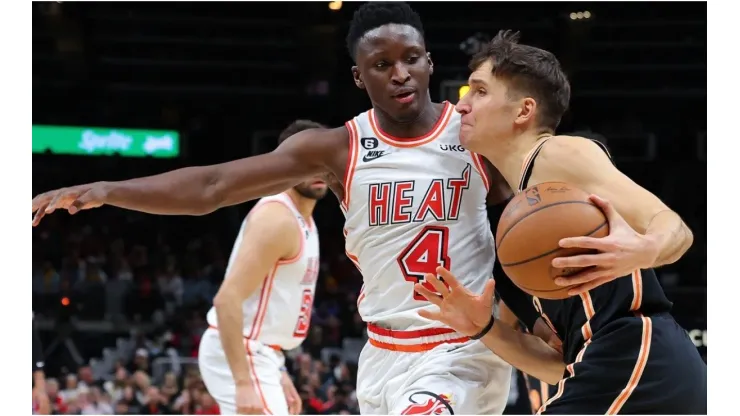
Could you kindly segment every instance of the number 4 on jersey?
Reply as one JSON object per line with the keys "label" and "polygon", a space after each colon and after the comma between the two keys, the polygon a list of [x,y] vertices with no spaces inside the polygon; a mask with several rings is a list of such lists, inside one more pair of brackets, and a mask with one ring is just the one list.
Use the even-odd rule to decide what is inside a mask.
{"label": "number 4 on jersey", "polygon": [[[413,241],[402,251],[397,260],[406,281],[410,281],[414,283],[423,282],[425,277],[426,273],[436,274],[436,267],[442,266],[449,270],[450,266],[450,259],[448,256],[448,244],[449,228],[442,226],[425,226]],[[423,286],[436,294],[436,291],[430,283],[424,281]],[[414,299],[423,301],[427,300],[414,290]]]}

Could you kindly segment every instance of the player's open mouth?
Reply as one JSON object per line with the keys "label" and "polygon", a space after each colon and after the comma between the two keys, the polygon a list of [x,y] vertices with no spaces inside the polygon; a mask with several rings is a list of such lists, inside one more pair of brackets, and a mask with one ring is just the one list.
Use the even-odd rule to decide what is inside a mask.
{"label": "player's open mouth", "polygon": [[394,99],[401,103],[407,103],[412,102],[415,96],[415,91],[411,90],[413,91],[410,91],[404,92],[400,94],[394,95]]}

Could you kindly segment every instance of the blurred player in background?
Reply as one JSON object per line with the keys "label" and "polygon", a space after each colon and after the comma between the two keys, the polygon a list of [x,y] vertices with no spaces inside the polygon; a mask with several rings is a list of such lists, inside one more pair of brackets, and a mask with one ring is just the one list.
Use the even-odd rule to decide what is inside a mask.
{"label": "blurred player in background", "polygon": [[[214,300],[214,305],[207,315],[209,327],[202,339],[198,358],[202,376],[208,390],[218,403],[222,414],[300,414],[301,400],[284,366],[285,362],[282,350],[293,349],[301,344],[308,332],[319,265],[319,238],[312,216],[316,202],[325,196],[328,187],[322,180],[317,178],[302,183],[282,193],[262,198],[251,211],[243,223],[231,254],[224,281]],[[296,133],[310,128],[324,128],[320,124],[310,121],[298,120],[286,128],[278,138],[279,143]]]}

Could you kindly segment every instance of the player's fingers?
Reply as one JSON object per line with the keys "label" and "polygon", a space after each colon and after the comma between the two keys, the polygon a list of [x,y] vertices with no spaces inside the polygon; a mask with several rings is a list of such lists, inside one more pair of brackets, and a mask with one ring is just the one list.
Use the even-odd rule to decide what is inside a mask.
{"label": "player's fingers", "polygon": [[490,280],[486,282],[486,284],[484,288],[483,295],[484,299],[493,299],[495,294],[494,295],[495,287],[495,282],[492,278]]}
{"label": "player's fingers", "polygon": [[442,302],[442,298],[437,294],[433,293],[421,284],[418,283],[414,285],[414,289],[425,298],[430,302],[438,306],[440,306]]}
{"label": "player's fingers", "polygon": [[436,269],[437,274],[442,277],[442,278],[449,288],[453,290],[459,288],[460,285],[457,279],[450,271],[443,267],[439,265]]}
{"label": "player's fingers", "polygon": [[610,276],[606,276],[591,281],[585,284],[574,287],[568,290],[568,294],[571,296],[579,295],[579,294],[587,292],[613,280],[615,278]]}
{"label": "player's fingers", "polygon": [[65,190],[58,190],[48,205],[46,209],[46,213],[49,214],[53,213],[56,209],[62,207],[63,200],[66,199],[66,194]]}
{"label": "player's fingers", "polygon": [[555,283],[561,286],[568,286],[585,284],[593,281],[599,279],[613,275],[611,269],[600,267],[590,267],[580,272],[569,276],[566,276],[559,277],[555,279]]}
{"label": "player's fingers", "polygon": [[68,209],[69,213],[73,215],[74,214],[86,208],[85,207],[94,202],[93,192],[89,190],[82,194],[77,197],[70,205]]}
{"label": "player's fingers", "polygon": [[441,322],[441,314],[439,310],[435,311],[431,311],[427,309],[422,309],[417,312],[419,316],[420,316],[427,319]]}
{"label": "player's fingers", "polygon": [[449,295],[450,291],[443,281],[439,279],[439,277],[435,275],[427,274],[426,281],[431,284],[434,288],[443,298]]}
{"label": "player's fingers", "polygon": [[50,200],[51,199],[48,194],[49,193],[44,193],[39,195],[38,195],[32,199],[32,212],[36,212],[39,209],[46,206]]}
{"label": "player's fingers", "polygon": [[616,261],[615,255],[612,253],[599,253],[595,254],[588,254],[565,257],[560,257],[553,259],[551,263],[554,268],[567,268],[590,267],[594,266],[603,267],[610,267],[614,265]]}
{"label": "player's fingers", "polygon": [[46,204],[39,207],[39,208],[35,213],[34,217],[32,221],[32,226],[37,226],[45,215]]}
{"label": "player's fingers", "polygon": [[562,248],[581,248],[601,250],[605,250],[608,246],[610,240],[604,240],[609,237],[598,238],[585,236],[579,236],[577,237],[572,237],[564,238],[559,241],[559,246]]}
{"label": "player's fingers", "polygon": [[621,219],[619,214],[609,200],[600,197],[596,195],[590,195],[589,199],[603,211],[607,219],[611,223],[615,220]]}

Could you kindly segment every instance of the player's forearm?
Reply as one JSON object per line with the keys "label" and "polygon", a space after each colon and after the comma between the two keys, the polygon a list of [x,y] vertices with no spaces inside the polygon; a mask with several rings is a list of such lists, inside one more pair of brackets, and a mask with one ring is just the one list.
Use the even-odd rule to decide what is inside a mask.
{"label": "player's forearm", "polygon": [[489,333],[480,339],[488,348],[504,360],[521,371],[550,384],[555,384],[561,380],[565,369],[561,354],[550,346],[538,336],[523,333],[505,325],[501,325],[497,322]]}
{"label": "player's forearm", "polygon": [[219,336],[234,380],[236,384],[250,384],[251,380],[249,364],[247,360],[244,344],[243,325],[243,312],[240,300],[235,297],[227,296],[221,297],[217,296],[214,300],[214,306],[216,310]]}
{"label": "player's forearm", "polygon": [[281,167],[284,161],[272,154],[268,154],[216,165],[184,168],[152,176],[116,182],[106,182],[105,204],[158,215],[204,215],[226,206],[233,205],[284,191],[302,179],[302,172],[288,174]]}
{"label": "player's forearm", "polygon": [[645,235],[657,254],[654,262],[650,267],[657,267],[673,263],[683,256],[693,243],[693,234],[686,224],[682,220],[679,215],[670,210],[665,210],[655,215],[648,225]]}

